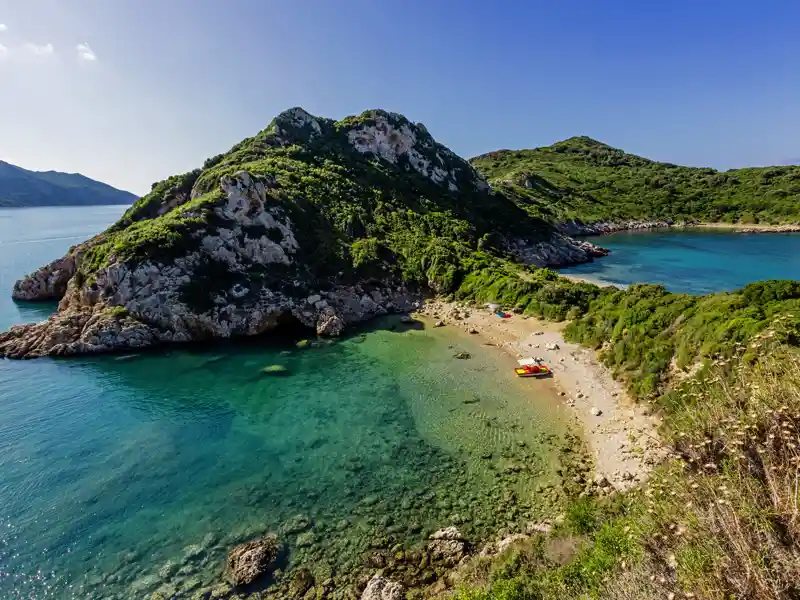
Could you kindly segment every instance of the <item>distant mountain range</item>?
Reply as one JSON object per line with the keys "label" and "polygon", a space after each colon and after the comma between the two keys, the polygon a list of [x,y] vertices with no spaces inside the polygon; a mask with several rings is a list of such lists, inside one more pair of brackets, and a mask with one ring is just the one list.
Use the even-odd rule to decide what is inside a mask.
{"label": "distant mountain range", "polygon": [[27,170],[0,160],[0,207],[76,206],[119,204],[130,205],[138,199],[136,195],[88,178],[80,174],[71,174],[52,171],[39,172]]}

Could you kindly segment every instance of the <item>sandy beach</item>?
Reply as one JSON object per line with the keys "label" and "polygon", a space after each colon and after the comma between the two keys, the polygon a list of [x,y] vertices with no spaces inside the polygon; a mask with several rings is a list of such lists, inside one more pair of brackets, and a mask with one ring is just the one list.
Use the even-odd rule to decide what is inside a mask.
{"label": "sandy beach", "polygon": [[625,284],[616,284],[608,282],[598,278],[594,278],[587,276],[558,272],[559,276],[577,283],[587,283],[601,287],[615,287],[619,289],[625,289],[629,286]]}
{"label": "sandy beach", "polygon": [[[636,485],[647,477],[652,467],[660,461],[665,451],[658,440],[658,417],[648,414],[647,406],[634,403],[620,384],[612,378],[611,373],[596,359],[594,351],[566,342],[561,332],[565,324],[548,322],[517,315],[507,319],[500,318],[488,309],[479,309],[438,301],[429,301],[418,313],[435,325],[438,321],[449,327],[458,327],[483,338],[485,342],[517,358],[541,358],[553,370],[553,377],[548,379],[530,379],[531,386],[555,386],[558,395],[572,411],[594,456],[597,480],[606,478],[616,490],[624,490]],[[503,373],[498,375],[512,377],[514,373]]]}

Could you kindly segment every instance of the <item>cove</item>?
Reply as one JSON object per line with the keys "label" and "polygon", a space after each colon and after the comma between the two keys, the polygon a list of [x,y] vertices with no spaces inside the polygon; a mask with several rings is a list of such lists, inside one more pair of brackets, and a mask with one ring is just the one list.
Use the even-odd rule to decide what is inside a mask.
{"label": "cove", "polygon": [[[300,350],[291,342],[234,342],[207,347],[169,348],[159,352],[62,360],[0,361],[0,596],[11,598],[145,598],[155,591],[184,597],[219,584],[226,553],[235,544],[269,531],[277,532],[287,551],[282,564],[286,570],[303,564],[334,578],[364,567],[365,554],[414,545],[438,528],[454,524],[475,541],[553,514],[553,498],[538,491],[557,482],[558,452],[567,430],[553,388],[506,376],[514,361],[463,332],[407,326],[389,317],[338,341]],[[91,209],[72,209],[57,216],[33,211],[2,220],[2,324],[44,317],[51,308],[7,301],[13,279],[67,249],[73,230],[84,238],[105,226]],[[15,235],[21,217],[39,225],[36,237]],[[260,373],[266,365],[283,365],[291,375],[278,377]],[[469,360],[454,360],[456,352],[469,352]]]}
{"label": "cove", "polygon": [[800,280],[800,233],[738,233],[728,231],[678,228],[643,231],[639,230],[591,237],[590,241],[611,250],[611,254],[593,262],[559,269],[560,273],[580,277],[594,282],[617,285],[630,285],[634,283],[649,283],[662,284],[670,291],[679,293],[704,294],[738,289],[752,282],[773,279],[787,279]]}

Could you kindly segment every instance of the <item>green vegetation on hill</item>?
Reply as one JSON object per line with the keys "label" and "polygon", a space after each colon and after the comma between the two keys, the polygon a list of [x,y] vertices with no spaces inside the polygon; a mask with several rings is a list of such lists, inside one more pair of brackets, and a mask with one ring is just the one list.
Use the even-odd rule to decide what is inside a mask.
{"label": "green vegetation on hill", "polygon": [[471,162],[497,187],[517,196],[531,213],[555,221],[578,220],[588,222],[634,219],[665,219],[739,223],[794,223],[800,221],[800,166],[786,166],[738,169],[721,172],[708,168],[694,168],[648,160],[585,137],[574,137],[550,146],[528,150],[500,150],[474,158]]}
{"label": "green vegetation on hill", "polygon": [[[153,260],[165,263],[185,254],[190,247],[200,243],[192,234],[224,225],[213,210],[226,199],[220,188],[221,179],[244,171],[267,187],[268,203],[289,218],[301,247],[289,272],[281,275],[321,287],[334,276],[340,281],[395,275],[399,279],[448,294],[458,288],[468,273],[504,262],[503,238],[510,235],[535,240],[551,232],[549,224],[529,215],[508,196],[490,191],[468,163],[434,141],[425,128],[395,114],[375,110],[339,121],[315,118],[319,130],[309,121],[297,120],[291,110],[277,117],[268,128],[234,146],[230,151],[207,160],[203,168],[156,183],[150,193],[138,200],[115,225],[92,241],[80,268],[84,278],[111,262]],[[377,118],[384,119],[396,130],[409,130],[415,137],[414,149],[432,164],[428,173],[420,174],[406,154],[399,154],[396,164],[356,150],[347,136],[363,127],[375,125]],[[457,190],[431,179],[434,166],[452,175]],[[255,235],[280,235],[277,231],[251,232]]]}
{"label": "green vegetation on hill", "polygon": [[31,171],[0,161],[0,207],[70,206],[106,205],[115,204],[130,204],[136,200],[136,195],[112,187],[79,174],[69,174],[52,171],[42,172]]}

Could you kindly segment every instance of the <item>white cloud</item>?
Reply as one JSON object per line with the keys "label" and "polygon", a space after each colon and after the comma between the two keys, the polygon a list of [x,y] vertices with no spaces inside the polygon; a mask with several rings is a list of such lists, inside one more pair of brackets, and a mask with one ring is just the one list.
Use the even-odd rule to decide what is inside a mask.
{"label": "white cloud", "polygon": [[79,59],[86,61],[97,61],[97,56],[87,43],[83,43],[76,45],[76,51],[77,49]]}
{"label": "white cloud", "polygon": [[0,23],[0,33],[7,31],[8,29],[7,25]]}
{"label": "white cloud", "polygon": [[49,43],[44,45],[39,45],[29,42],[25,44],[25,48],[30,52],[38,56],[48,56],[53,55],[55,51],[53,45]]}
{"label": "white cloud", "polygon": [[1,60],[7,56],[9,51],[7,47],[1,44],[0,45],[0,60]]}

